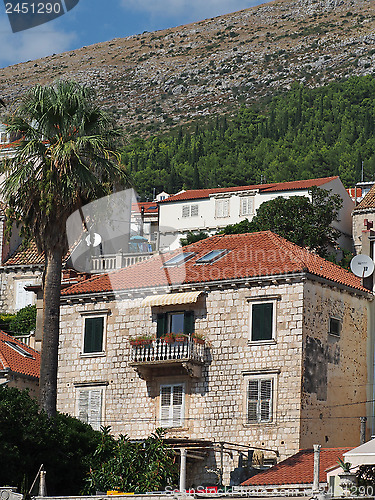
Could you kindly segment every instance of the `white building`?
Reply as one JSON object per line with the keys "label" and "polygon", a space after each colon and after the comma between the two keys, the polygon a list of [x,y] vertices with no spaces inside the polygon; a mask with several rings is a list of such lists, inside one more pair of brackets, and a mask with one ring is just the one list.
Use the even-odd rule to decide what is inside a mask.
{"label": "white building", "polygon": [[172,232],[176,236],[174,249],[178,246],[179,238],[184,236],[189,232],[206,231],[210,236],[229,224],[234,224],[246,219],[251,220],[262,203],[281,196],[287,198],[293,196],[309,196],[308,189],[314,186],[330,191],[334,194],[339,194],[343,202],[339,215],[339,221],[332,225],[341,232],[342,236],[339,241],[340,246],[348,249],[352,248],[351,234],[352,230],[351,212],[354,208],[354,203],[342,183],[339,176],[324,178],[278,183],[210,189],[190,190],[179,193],[166,199],[159,203],[159,224],[161,232],[166,231]]}

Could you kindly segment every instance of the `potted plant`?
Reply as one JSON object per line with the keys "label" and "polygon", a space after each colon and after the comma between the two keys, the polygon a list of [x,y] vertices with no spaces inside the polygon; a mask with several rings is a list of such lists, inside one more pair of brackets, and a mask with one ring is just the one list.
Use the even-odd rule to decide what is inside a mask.
{"label": "potted plant", "polygon": [[356,486],[356,474],[351,471],[351,463],[345,462],[340,458],[336,461],[341,466],[343,472],[339,474],[340,480],[339,486],[342,488],[344,496],[348,496],[351,494],[352,488]]}
{"label": "potted plant", "polygon": [[174,338],[175,338],[176,343],[177,342],[184,342],[188,340],[188,336],[186,334],[180,333],[176,333]]}
{"label": "potted plant", "polygon": [[162,338],[162,340],[166,343],[173,343],[175,341],[175,337],[174,333],[170,332],[167,332]]}
{"label": "potted plant", "polygon": [[193,341],[197,344],[205,344],[205,338],[203,334],[194,332],[192,335],[192,337]]}
{"label": "potted plant", "polygon": [[152,343],[155,339],[156,338],[152,335],[143,334],[135,337],[130,337],[129,341],[132,346],[142,346],[151,345]]}

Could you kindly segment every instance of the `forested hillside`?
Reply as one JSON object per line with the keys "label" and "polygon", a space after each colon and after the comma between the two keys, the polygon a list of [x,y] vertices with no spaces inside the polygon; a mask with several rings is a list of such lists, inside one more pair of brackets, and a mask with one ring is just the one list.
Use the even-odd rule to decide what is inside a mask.
{"label": "forested hillside", "polygon": [[136,138],[124,148],[123,160],[128,167],[136,189],[143,199],[151,198],[155,187],[156,192],[163,190],[172,193],[182,189],[240,185],[263,182],[282,181],[339,175],[346,186],[352,186],[360,180],[362,160],[365,180],[373,180],[375,171],[375,80],[373,76],[351,78],[346,81],[332,83],[323,87],[312,89],[295,84],[290,91],[277,96],[255,108],[240,107],[234,118],[230,120],[223,116],[212,118],[205,124],[200,123],[173,130],[169,134],[146,139]]}

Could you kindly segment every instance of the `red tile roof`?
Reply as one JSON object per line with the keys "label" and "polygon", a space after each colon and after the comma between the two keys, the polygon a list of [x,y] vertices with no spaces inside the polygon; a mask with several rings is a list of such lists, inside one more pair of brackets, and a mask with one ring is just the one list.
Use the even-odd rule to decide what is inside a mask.
{"label": "red tile roof", "polygon": [[200,199],[207,198],[213,194],[251,190],[258,190],[262,193],[271,192],[276,192],[298,190],[305,190],[313,186],[320,186],[330,182],[338,178],[337,176],[323,178],[285,182],[280,183],[262,184],[224,188],[201,189],[193,190],[188,190],[178,194],[169,197],[159,203],[165,203],[196,199]]}
{"label": "red tile roof", "polygon": [[358,211],[368,209],[374,209],[375,207],[375,183],[364,197],[360,203],[354,208],[354,211]]}
{"label": "red tile roof", "polygon": [[[242,483],[243,486],[253,486],[303,484],[309,484],[313,482],[313,475],[314,453],[312,449],[305,449],[290,457],[269,469],[254,476]],[[320,452],[320,467],[319,482],[324,483],[327,481],[326,472],[328,468],[337,464],[338,459],[343,458],[343,454],[353,448],[322,448]]]}
{"label": "red tile roof", "polygon": [[[114,290],[127,290],[161,286],[172,284],[212,282],[245,278],[272,276],[294,273],[307,272],[353,289],[369,291],[362,287],[361,280],[350,272],[300,247],[269,231],[255,233],[227,235],[217,235],[192,244],[176,251],[157,255],[146,261],[141,262],[133,266],[95,277],[66,289],[61,294],[68,295],[107,292]],[[228,249],[228,253],[213,263],[202,265],[196,264],[196,260],[214,249]],[[179,267],[163,267],[164,262],[182,252],[191,252],[195,255]]]}
{"label": "red tile roof", "polygon": [[157,214],[158,212],[158,202],[140,202],[137,204],[132,204],[132,211],[138,210],[140,212],[142,207],[144,207],[144,213],[147,214]]}
{"label": "red tile roof", "polygon": [[[39,378],[40,368],[40,353],[11,336],[0,330],[0,370],[4,370],[8,369],[12,372],[36,378]],[[14,344],[29,353],[30,357],[22,354],[12,347],[6,342]]]}
{"label": "red tile roof", "polygon": [[28,246],[24,248],[21,244],[16,250],[6,261],[3,265],[5,266],[28,265],[44,265],[44,254],[40,254],[37,249],[35,242],[30,242]]}

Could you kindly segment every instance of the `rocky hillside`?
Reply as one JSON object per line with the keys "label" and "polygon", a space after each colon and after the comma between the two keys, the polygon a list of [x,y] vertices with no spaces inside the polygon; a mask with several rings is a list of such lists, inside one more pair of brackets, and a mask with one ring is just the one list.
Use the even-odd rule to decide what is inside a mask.
{"label": "rocky hillside", "polygon": [[235,103],[249,103],[258,98],[289,87],[296,80],[311,86],[322,85],[331,80],[349,76],[372,74],[375,68],[375,2],[371,0],[277,0],[253,8],[180,27],[118,39],[16,65],[0,70],[0,95],[9,105],[32,84],[39,83],[47,84],[58,78],[70,78],[97,87],[101,103],[113,111],[130,132],[146,132],[189,121],[193,118],[220,112],[230,112]]}

